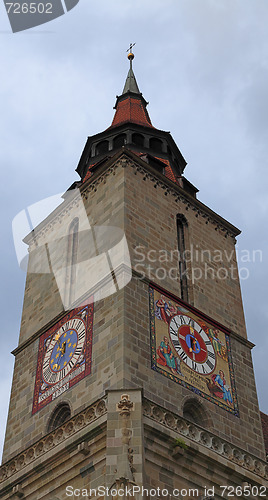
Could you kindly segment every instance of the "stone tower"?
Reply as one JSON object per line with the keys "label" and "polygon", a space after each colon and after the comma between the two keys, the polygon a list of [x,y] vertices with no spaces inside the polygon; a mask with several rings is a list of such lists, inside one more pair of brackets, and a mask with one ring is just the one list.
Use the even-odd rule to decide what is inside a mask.
{"label": "stone tower", "polygon": [[77,168],[80,179],[67,190],[60,205],[24,239],[30,248],[19,344],[14,351],[15,365],[1,471],[0,499],[14,498],[57,500],[88,497],[142,498],[142,492],[157,498],[200,498],[247,494],[264,496],[268,473],[251,357],[252,343],[247,339],[234,245],[240,231],[197,199],[197,188],[183,176],[186,162],[170,134],[153,127],[147,109],[147,103],[140,92],[132,67],[134,55],[129,52],[130,67],[122,94],[117,97],[113,122],[107,130],[88,138]]}

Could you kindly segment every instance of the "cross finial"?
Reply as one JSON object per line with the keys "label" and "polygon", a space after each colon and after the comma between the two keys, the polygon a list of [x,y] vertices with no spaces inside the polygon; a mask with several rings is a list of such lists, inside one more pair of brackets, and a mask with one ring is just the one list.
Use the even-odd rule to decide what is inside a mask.
{"label": "cross finial", "polygon": [[132,48],[137,44],[135,43],[130,43],[130,45],[128,49],[127,48],[127,52],[132,53]]}
{"label": "cross finial", "polygon": [[130,69],[132,69],[132,60],[134,59],[134,55],[132,51],[133,47],[137,44],[135,43],[130,43],[130,45],[128,49],[127,48],[128,55],[129,56],[127,56],[130,61]]}

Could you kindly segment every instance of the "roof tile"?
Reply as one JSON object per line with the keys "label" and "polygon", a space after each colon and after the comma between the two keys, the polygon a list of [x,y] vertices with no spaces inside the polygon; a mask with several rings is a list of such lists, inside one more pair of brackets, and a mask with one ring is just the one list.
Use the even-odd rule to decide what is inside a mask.
{"label": "roof tile", "polygon": [[127,122],[137,123],[137,124],[153,128],[148,114],[140,98],[128,97],[118,102],[118,103],[114,117],[111,127],[117,126]]}

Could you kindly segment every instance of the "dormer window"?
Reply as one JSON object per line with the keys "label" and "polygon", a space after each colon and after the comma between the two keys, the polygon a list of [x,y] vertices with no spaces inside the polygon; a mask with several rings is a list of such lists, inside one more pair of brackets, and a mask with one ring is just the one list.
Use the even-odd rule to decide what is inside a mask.
{"label": "dormer window", "polygon": [[97,144],[96,149],[96,155],[104,154],[104,153],[108,152],[109,148],[109,142],[106,140],[104,140]]}
{"label": "dormer window", "polygon": [[113,144],[113,148],[119,148],[125,145],[127,141],[126,138],[126,134],[120,134],[114,138]]}
{"label": "dormer window", "polygon": [[156,138],[151,138],[149,143],[150,149],[151,149],[156,152],[162,152],[163,148],[163,144],[161,140]]}
{"label": "dormer window", "polygon": [[132,134],[132,143],[138,146],[139,146],[143,147],[144,145],[144,136],[140,134],[136,133]]}

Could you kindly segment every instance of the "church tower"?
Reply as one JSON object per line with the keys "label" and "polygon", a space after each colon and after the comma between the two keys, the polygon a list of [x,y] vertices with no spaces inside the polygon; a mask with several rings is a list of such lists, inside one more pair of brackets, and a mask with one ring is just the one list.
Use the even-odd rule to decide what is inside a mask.
{"label": "church tower", "polygon": [[112,124],[104,131],[88,138],[76,170],[81,178],[64,193],[62,203],[24,238],[30,249],[19,343],[14,351],[15,363],[2,465],[0,469],[0,499],[61,500],[68,498],[141,498],[145,496],[160,498],[220,498],[229,496],[265,496],[268,476],[266,457],[251,356],[252,344],[247,338],[234,244],[240,231],[197,199],[198,189],[183,175],[187,163],[170,133],[153,127],[147,109],[147,103],[139,89],[132,67],[134,56],[130,48],[128,56],[130,67],[122,94],[117,96]]}

